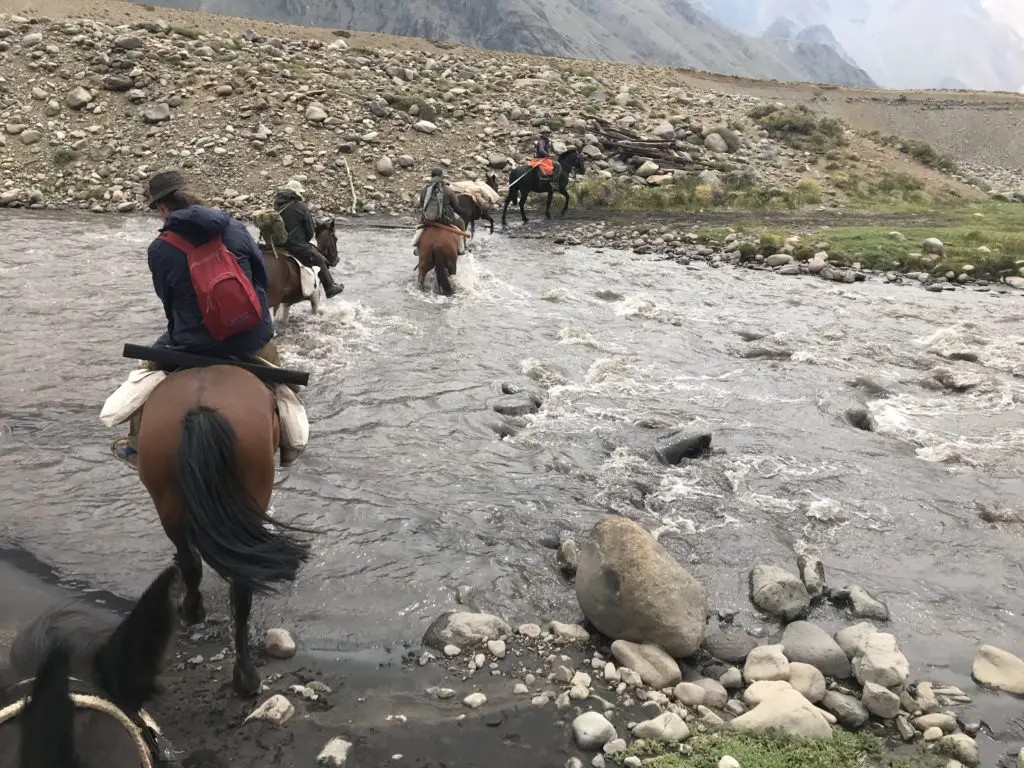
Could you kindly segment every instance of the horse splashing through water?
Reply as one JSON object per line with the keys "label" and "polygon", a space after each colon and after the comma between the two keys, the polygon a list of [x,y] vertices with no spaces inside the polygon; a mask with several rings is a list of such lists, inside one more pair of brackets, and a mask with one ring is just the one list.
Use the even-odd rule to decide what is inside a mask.
{"label": "horse splashing through water", "polygon": [[456,274],[458,254],[458,242],[463,233],[455,228],[437,224],[430,224],[424,229],[419,242],[419,260],[418,271],[420,288],[423,289],[426,276],[433,268],[439,289],[447,296],[453,295],[454,291],[449,278]]}
{"label": "horse splashing through water", "polygon": [[547,219],[551,219],[551,206],[555,190],[566,199],[560,215],[564,216],[569,207],[568,184],[573,173],[585,174],[585,167],[582,154],[579,149],[573,148],[559,155],[553,178],[547,179],[542,176],[539,168],[535,166],[519,166],[511,171],[509,177],[509,187],[502,212],[502,225],[507,226],[507,210],[511,202],[517,202],[524,224],[528,221],[525,211],[526,202],[530,193],[536,192],[540,193],[547,192],[545,215]]}
{"label": "horse splashing through water", "polygon": [[142,410],[139,432],[138,465],[139,477],[151,496],[165,532],[176,548],[176,557],[186,588],[182,614],[190,625],[206,620],[200,588],[203,560],[230,584],[230,599],[234,625],[235,660],[233,682],[237,694],[252,697],[260,692],[261,680],[249,653],[248,626],[254,592],[268,591],[273,585],[293,581],[310,554],[309,545],[295,536],[299,529],[270,519],[268,512],[275,476],[275,454],[279,446],[281,427],[272,391],[249,371],[230,364],[174,371],[156,387]]}
{"label": "horse splashing through water", "polygon": [[455,212],[460,216],[469,228],[471,235],[475,235],[475,222],[480,219],[486,220],[490,226],[490,234],[494,232],[494,221],[490,214],[494,205],[499,201],[497,175],[490,171],[486,177],[486,183],[471,181],[453,182],[449,185],[456,196]]}
{"label": "horse splashing through water", "polygon": [[[262,250],[269,278],[268,304],[278,327],[283,328],[287,323],[290,306],[309,300],[313,313],[319,313],[320,294],[317,290],[307,297],[303,295],[299,265],[284,247],[262,245]],[[339,259],[335,222],[332,218],[329,222],[319,222],[316,226],[316,246],[324,256],[329,266],[337,266]]]}
{"label": "horse splashing through water", "polygon": [[180,576],[173,566],[163,571],[144,593],[128,617],[121,622],[98,610],[70,604],[46,612],[18,635],[10,650],[10,664],[0,672],[0,768],[147,768],[180,766],[173,751],[143,708],[157,690],[157,677],[161,671],[176,627],[173,592]]}

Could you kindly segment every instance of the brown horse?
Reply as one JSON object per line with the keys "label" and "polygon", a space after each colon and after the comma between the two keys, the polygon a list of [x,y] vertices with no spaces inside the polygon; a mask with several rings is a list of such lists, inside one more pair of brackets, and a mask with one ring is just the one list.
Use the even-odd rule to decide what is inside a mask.
{"label": "brown horse", "polygon": [[254,374],[230,364],[174,371],[153,391],[142,412],[139,434],[138,470],[141,481],[151,495],[166,534],[176,548],[176,558],[186,589],[183,605],[184,620],[193,625],[206,619],[200,588],[203,560],[229,582],[235,646],[234,689],[242,696],[254,696],[260,692],[261,679],[249,654],[248,625],[254,591],[268,591],[273,584],[292,581],[310,553],[309,545],[294,536],[298,529],[270,519],[267,512],[275,478],[275,456],[280,440],[280,424],[272,392]]}
{"label": "brown horse", "polygon": [[458,254],[458,239],[467,234],[453,227],[429,223],[423,231],[418,245],[419,251],[419,285],[423,290],[426,275],[433,269],[441,292],[449,297],[454,293],[449,277],[456,274]]}
{"label": "brown horse", "polygon": [[[260,244],[267,268],[269,281],[268,304],[278,326],[283,329],[287,323],[290,306],[305,301],[309,301],[313,312],[319,313],[319,295],[316,291],[312,296],[307,298],[302,295],[299,267],[284,247],[278,246],[275,250],[264,244]],[[316,245],[325,258],[329,266],[337,266],[339,259],[335,222],[332,218],[329,222],[316,224]]]}

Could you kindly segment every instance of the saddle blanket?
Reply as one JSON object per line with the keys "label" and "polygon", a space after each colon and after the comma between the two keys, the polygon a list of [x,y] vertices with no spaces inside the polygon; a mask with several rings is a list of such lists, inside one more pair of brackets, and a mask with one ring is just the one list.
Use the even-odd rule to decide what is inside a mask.
{"label": "saddle blanket", "polygon": [[[133,369],[127,379],[106,401],[99,417],[106,427],[111,427],[129,420],[146,402],[158,385],[167,378],[168,374],[163,371],[154,371],[142,368]],[[309,423],[305,408],[293,390],[286,384],[277,384],[274,388],[276,402],[281,428],[281,444],[293,448],[304,448],[309,442]]]}
{"label": "saddle blanket", "polygon": [[554,160],[549,157],[544,158],[534,158],[529,163],[531,167],[538,167],[541,173],[545,176],[551,176],[554,171]]}
{"label": "saddle blanket", "polygon": [[304,298],[309,298],[320,286],[321,282],[319,276],[320,266],[309,267],[301,263],[296,257],[289,254],[289,256],[296,264],[299,270],[301,291]]}

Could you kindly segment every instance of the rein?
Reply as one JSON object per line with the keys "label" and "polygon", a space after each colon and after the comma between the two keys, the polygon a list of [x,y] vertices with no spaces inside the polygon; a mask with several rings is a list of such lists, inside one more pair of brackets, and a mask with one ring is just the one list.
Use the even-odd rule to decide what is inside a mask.
{"label": "rein", "polygon": [[[113,718],[130,734],[138,749],[141,768],[158,768],[163,765],[178,765],[186,753],[175,749],[149,714],[142,709],[133,717],[102,696],[95,687],[74,677],[68,678],[71,698],[76,708],[99,712]],[[31,698],[30,692],[36,678],[28,678],[0,692],[0,726],[20,715]]]}

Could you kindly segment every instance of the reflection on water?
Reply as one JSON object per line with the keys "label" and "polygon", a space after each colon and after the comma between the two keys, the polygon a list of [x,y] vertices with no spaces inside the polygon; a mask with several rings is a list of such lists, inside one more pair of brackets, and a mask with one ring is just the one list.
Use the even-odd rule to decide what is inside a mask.
{"label": "reflection on water", "polygon": [[[798,549],[821,551],[832,583],[860,582],[889,601],[895,631],[918,669],[966,687],[970,658],[979,639],[1013,648],[1024,630],[1020,525],[979,520],[978,505],[1023,513],[1022,306],[1017,297],[969,292],[937,295],[907,287],[837,284],[727,269],[685,268],[643,257],[485,235],[460,266],[454,299],[418,291],[406,234],[342,228],[340,276],[347,289],[317,320],[298,307],[281,344],[286,364],[314,372],[305,397],[312,425],[312,444],[298,467],[280,473],[274,513],[328,529],[292,593],[262,602],[262,610],[295,627],[310,645],[349,648],[418,637],[426,621],[453,605],[460,585],[469,604],[517,619],[575,616],[575,600],[538,540],[567,530],[579,534],[611,510],[640,520],[705,581],[717,608],[744,610],[739,622],[757,624],[745,597],[746,572],[757,557],[791,564]],[[145,219],[5,214],[0,248],[0,303],[6,342],[0,352],[0,470],[3,480],[0,538],[118,594],[135,595],[172,556],[148,498],[134,476],[108,457],[114,433],[99,424],[99,408],[133,363],[119,358],[123,342],[146,342],[159,334],[162,317],[143,259],[155,222]],[[670,470],[653,463],[649,448],[658,434],[678,428],[710,430],[718,452],[707,460]],[[490,408],[508,380],[533,382],[546,392],[543,409],[510,425]],[[844,415],[860,398],[876,431],[854,429]],[[972,380],[962,393],[946,388],[939,367]]]}

